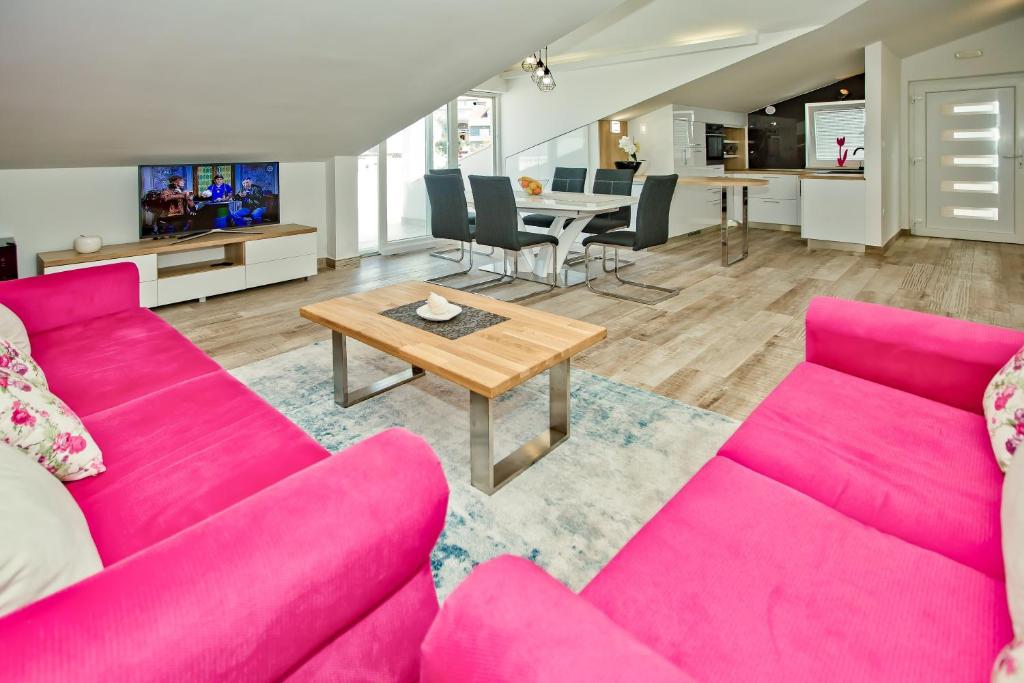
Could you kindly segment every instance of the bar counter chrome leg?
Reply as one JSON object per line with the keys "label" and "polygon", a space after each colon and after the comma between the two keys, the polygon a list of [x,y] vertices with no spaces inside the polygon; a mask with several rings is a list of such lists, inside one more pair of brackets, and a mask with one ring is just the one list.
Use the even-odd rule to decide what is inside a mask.
{"label": "bar counter chrome leg", "polygon": [[474,392],[470,392],[470,436],[471,484],[491,496],[499,489],[545,456],[570,436],[570,361],[566,359],[549,369],[550,396],[549,401],[549,427],[510,454],[496,461],[494,450],[494,433],[493,400]]}
{"label": "bar counter chrome leg", "polygon": [[348,377],[346,336],[338,332],[332,330],[332,350],[334,377],[334,399],[337,404],[347,408],[425,375],[423,369],[414,366],[365,386],[353,390],[349,388]]}
{"label": "bar counter chrome leg", "polygon": [[728,204],[728,187],[722,186],[722,193],[721,245],[722,249],[721,262],[723,266],[730,266],[748,257],[748,235],[749,231],[748,214],[748,187],[743,185],[741,189],[742,213],[742,222],[738,227],[741,231],[741,240],[742,254],[736,258],[730,259]]}

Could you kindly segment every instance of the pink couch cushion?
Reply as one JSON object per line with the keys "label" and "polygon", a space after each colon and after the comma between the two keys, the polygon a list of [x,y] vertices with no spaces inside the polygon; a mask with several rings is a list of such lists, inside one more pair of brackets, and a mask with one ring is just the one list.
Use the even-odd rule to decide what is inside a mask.
{"label": "pink couch cushion", "polygon": [[192,379],[84,418],[84,422],[103,450],[107,471],[102,476],[69,484],[68,488],[84,512],[104,564],[110,564],[196,523],[330,454],[309,436],[223,370]]}
{"label": "pink couch cushion", "polygon": [[800,364],[749,417],[718,453],[801,491],[855,519],[923,547],[932,549],[995,577],[1003,577],[999,519],[1001,474],[992,455],[984,417],[810,363]]}
{"label": "pink couch cushion", "polygon": [[103,410],[191,378],[220,370],[220,366],[159,317],[147,310],[138,308],[50,330],[32,335],[33,355],[48,377],[51,390],[81,416]]}
{"label": "pink couch cushion", "polygon": [[984,680],[999,649],[1012,637],[1002,583],[942,556],[863,525],[794,490],[726,458],[715,457],[624,548],[581,594],[645,643],[700,681],[896,681],[900,683]]}

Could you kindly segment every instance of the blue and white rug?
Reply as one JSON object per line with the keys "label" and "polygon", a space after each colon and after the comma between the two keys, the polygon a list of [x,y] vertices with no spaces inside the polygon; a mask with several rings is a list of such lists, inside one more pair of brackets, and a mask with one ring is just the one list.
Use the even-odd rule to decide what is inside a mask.
{"label": "blue and white rug", "polygon": [[[337,451],[392,426],[402,426],[425,437],[441,459],[451,490],[447,523],[432,557],[435,582],[442,600],[476,565],[505,552],[530,558],[572,589],[579,591],[718,449],[739,424],[735,420],[573,368],[571,438],[491,497],[469,484],[469,392],[431,374],[345,410],[334,403],[330,343],[321,342],[235,369],[232,373],[331,451]],[[506,454],[547,426],[549,382],[545,373],[500,397],[495,408],[496,452]],[[357,386],[402,369],[403,363],[353,341],[349,341],[350,379]]]}

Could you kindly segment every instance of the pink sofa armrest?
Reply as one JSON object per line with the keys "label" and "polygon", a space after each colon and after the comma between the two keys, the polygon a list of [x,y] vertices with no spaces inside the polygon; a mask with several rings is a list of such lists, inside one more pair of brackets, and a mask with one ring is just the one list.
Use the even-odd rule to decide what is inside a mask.
{"label": "pink sofa armrest", "polygon": [[8,281],[0,282],[0,303],[9,308],[21,318],[30,335],[139,307],[139,272],[134,263],[125,262],[109,265],[92,267]]}
{"label": "pink sofa armrest", "polygon": [[506,555],[477,567],[444,603],[422,646],[421,683],[464,682],[531,683],[615,682],[678,683],[691,682],[691,678],[610,620],[604,613],[526,560]]}
{"label": "pink sofa armrest", "polygon": [[982,399],[985,387],[994,375],[1024,343],[1024,332],[874,304],[818,296],[811,302],[806,319],[806,357],[810,362],[975,413],[982,413]]}
{"label": "pink sofa armrest", "polygon": [[[344,637],[344,633],[428,566],[430,553],[443,525],[448,490],[438,459],[422,439],[402,430],[389,430],[295,474],[208,519],[73,586],[0,619],[0,680],[112,681],[142,678],[155,681],[280,680],[325,646]],[[404,627],[401,620],[392,623],[397,632]]]}

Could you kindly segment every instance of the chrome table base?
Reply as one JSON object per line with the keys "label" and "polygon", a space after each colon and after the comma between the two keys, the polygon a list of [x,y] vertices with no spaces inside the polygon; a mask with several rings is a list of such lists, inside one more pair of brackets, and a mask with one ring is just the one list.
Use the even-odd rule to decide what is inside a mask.
{"label": "chrome table base", "polygon": [[345,335],[332,330],[332,345],[334,380],[334,399],[337,404],[347,408],[425,375],[424,371],[420,368],[414,366],[395,374],[354,390],[349,388],[347,355]]}
{"label": "chrome table base", "polygon": [[[494,451],[494,423],[493,406],[494,400],[470,391],[470,456],[471,482],[473,486],[490,495],[544,457],[570,436],[570,361],[566,359],[549,369],[549,427],[512,453],[496,461]],[[425,375],[423,369],[413,366],[408,369],[355,390],[349,390],[346,338],[342,333],[332,332],[332,340],[334,379],[334,399],[337,404],[347,408]]]}
{"label": "chrome table base", "polygon": [[470,439],[471,483],[476,488],[491,495],[549,453],[570,436],[570,361],[566,359],[549,369],[550,396],[549,401],[549,427],[511,453],[496,461],[494,447],[493,400],[474,392],[470,392]]}

